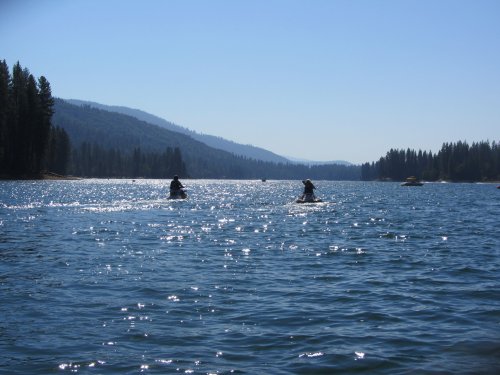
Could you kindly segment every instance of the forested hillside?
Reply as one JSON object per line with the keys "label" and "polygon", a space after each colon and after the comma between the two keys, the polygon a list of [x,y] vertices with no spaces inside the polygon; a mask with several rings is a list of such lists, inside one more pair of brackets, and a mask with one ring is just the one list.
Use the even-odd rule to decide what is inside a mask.
{"label": "forested hillside", "polygon": [[401,180],[411,175],[430,181],[440,180],[461,181],[500,181],[500,144],[496,142],[478,142],[469,146],[467,142],[445,143],[437,154],[425,151],[392,149],[377,161],[359,166],[335,164],[307,165],[288,162],[273,162],[258,160],[211,147],[185,134],[169,130],[128,115],[99,109],[88,105],[78,106],[52,97],[50,83],[42,75],[38,80],[18,63],[14,65],[11,74],[4,59],[0,64],[0,178],[40,178],[45,171],[85,177],[136,177],[169,178],[175,174],[195,178],[260,179],[302,179],[306,178],[329,180]]}
{"label": "forested hillside", "polygon": [[[125,165],[128,165],[127,175],[134,169],[134,176],[153,177],[156,169],[160,164],[161,157],[158,153],[169,154],[170,150],[176,150],[183,164],[177,174],[194,178],[264,179],[300,179],[307,178],[334,180],[360,180],[360,166],[331,165],[311,166],[283,163],[266,162],[235,155],[229,152],[212,148],[186,135],[175,132],[141,121],[134,117],[86,106],[78,106],[70,104],[60,99],[55,99],[54,125],[62,128],[68,133],[74,152],[68,172],[77,175],[105,177],[105,175],[118,177]],[[144,162],[148,160],[156,160],[153,164]]]}
{"label": "forested hillside", "polygon": [[267,150],[257,147],[249,145],[244,145],[216,136],[205,134],[201,134],[181,126],[172,123],[156,116],[140,110],[121,106],[110,106],[92,102],[73,99],[65,100],[65,101],[78,106],[87,105],[98,109],[102,109],[107,111],[120,113],[134,117],[142,121],[179,133],[187,135],[194,139],[199,141],[213,148],[230,152],[236,155],[258,160],[280,163],[288,163],[290,160]]}

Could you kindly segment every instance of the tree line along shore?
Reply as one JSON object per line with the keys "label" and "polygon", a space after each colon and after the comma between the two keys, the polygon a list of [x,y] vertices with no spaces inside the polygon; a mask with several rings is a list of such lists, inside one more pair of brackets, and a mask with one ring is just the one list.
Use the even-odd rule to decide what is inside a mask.
{"label": "tree line along shore", "polygon": [[175,174],[188,178],[267,179],[295,179],[312,178],[318,180],[403,180],[409,176],[428,181],[500,181],[500,143],[484,141],[470,145],[463,141],[444,144],[439,152],[392,149],[377,161],[356,165],[306,165],[294,163],[267,162],[251,159],[214,149],[189,139],[187,145],[182,148],[182,136],[143,123],[134,125],[142,131],[146,125],[153,132],[149,137],[157,140],[175,138],[175,146],[165,146],[161,149],[142,148],[133,142],[137,136],[122,137],[122,144],[118,144],[119,135],[112,135],[109,144],[96,142],[114,126],[117,133],[126,128],[116,126],[116,122],[133,121],[124,117],[114,118],[112,113],[74,107],[73,111],[80,111],[76,116],[88,115],[101,126],[99,134],[86,126],[85,119],[78,129],[80,137],[70,136],[65,125],[78,123],[72,117],[61,117],[58,126],[53,126],[54,103],[61,100],[53,98],[49,81],[43,76],[37,79],[17,62],[10,71],[4,59],[0,64],[0,179],[70,179],[90,177],[107,178],[170,178]]}
{"label": "tree line along shore", "polygon": [[444,143],[440,151],[435,154],[429,151],[401,150],[392,149],[383,157],[376,162],[366,163],[361,166],[361,180],[391,180],[400,181],[410,176],[415,176],[419,179],[427,181],[474,182],[491,182],[500,181],[500,144],[494,141],[490,143],[486,141],[476,142],[471,145],[463,141],[453,143]]}

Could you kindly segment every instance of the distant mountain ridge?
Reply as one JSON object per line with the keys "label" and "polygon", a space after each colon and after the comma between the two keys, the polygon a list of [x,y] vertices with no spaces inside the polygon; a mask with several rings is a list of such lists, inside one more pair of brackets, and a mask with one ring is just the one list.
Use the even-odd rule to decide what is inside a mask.
{"label": "distant mountain ridge", "polygon": [[187,135],[194,139],[207,145],[213,148],[229,152],[236,155],[258,160],[277,163],[293,163],[289,159],[264,149],[250,145],[244,145],[216,136],[198,133],[187,128],[177,125],[159,117],[138,109],[121,106],[114,106],[106,105],[94,102],[75,99],[62,99],[69,103],[78,106],[85,105],[106,111],[119,113],[134,117],[142,121],[176,132]]}
{"label": "distant mountain ridge", "polygon": [[292,157],[287,157],[287,159],[291,161],[290,162],[298,164],[302,164],[311,166],[316,165],[329,165],[333,164],[349,166],[355,165],[354,164],[348,161],[342,160],[322,161],[314,161],[303,159],[296,158]]}
{"label": "distant mountain ridge", "polygon": [[[349,166],[336,164],[326,165],[308,165],[289,162],[279,163],[242,156],[209,146],[188,135],[173,131],[126,114],[101,109],[84,104],[76,105],[55,97],[54,104],[53,126],[64,129],[69,138],[74,156],[86,166],[92,160],[97,160],[95,169],[102,170],[113,167],[112,163],[122,156],[137,158],[148,153],[159,153],[178,150],[186,175],[183,177],[200,178],[247,179],[299,179],[310,178],[316,180],[360,180],[360,166]],[[142,159],[128,159],[140,164]],[[141,176],[139,169],[136,176]],[[86,176],[93,176],[91,171]],[[105,175],[100,171],[98,176]]]}

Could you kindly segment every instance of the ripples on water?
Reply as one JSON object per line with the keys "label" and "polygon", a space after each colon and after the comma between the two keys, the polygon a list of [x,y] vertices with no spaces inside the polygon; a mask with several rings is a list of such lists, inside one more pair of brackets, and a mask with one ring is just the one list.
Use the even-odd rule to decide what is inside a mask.
{"label": "ripples on water", "polygon": [[389,183],[315,182],[324,204],[293,204],[302,187],[300,181],[184,181],[189,188],[188,201],[166,201],[167,180],[85,180],[81,181],[1,182],[0,205],[0,372],[14,374],[71,372],[104,374],[121,373],[312,373],[497,373],[500,368],[500,303],[498,214],[500,210],[500,192],[489,184],[431,184],[413,189]]}

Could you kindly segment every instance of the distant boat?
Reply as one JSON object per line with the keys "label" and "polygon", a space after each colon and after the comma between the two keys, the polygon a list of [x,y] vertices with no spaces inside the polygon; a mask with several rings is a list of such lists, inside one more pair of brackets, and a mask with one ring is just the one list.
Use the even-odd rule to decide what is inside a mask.
{"label": "distant boat", "polygon": [[400,185],[402,186],[421,186],[424,184],[418,180],[415,176],[411,176],[407,178],[405,182]]}
{"label": "distant boat", "polygon": [[261,179],[262,182],[266,182],[267,180],[264,178]]}

